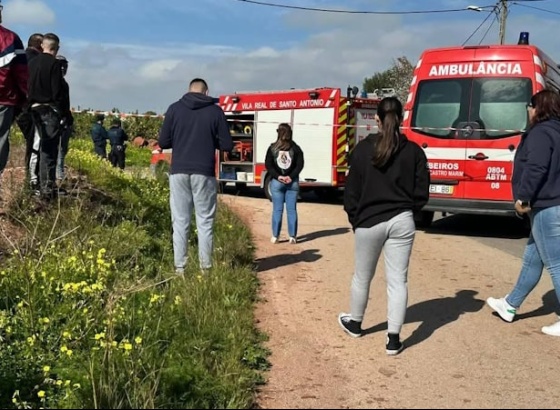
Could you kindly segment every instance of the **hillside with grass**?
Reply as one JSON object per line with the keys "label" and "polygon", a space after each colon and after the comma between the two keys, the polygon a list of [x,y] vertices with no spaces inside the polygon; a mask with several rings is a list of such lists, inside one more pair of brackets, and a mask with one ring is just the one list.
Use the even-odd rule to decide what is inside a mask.
{"label": "hillside with grass", "polygon": [[[251,408],[254,404],[255,389],[263,380],[262,373],[268,366],[262,336],[256,331],[253,313],[258,284],[253,267],[254,251],[250,232],[230,210],[220,205],[215,232],[215,268],[211,274],[202,276],[197,268],[196,228],[191,232],[190,265],[184,279],[173,274],[169,192],[166,184],[145,176],[149,161],[149,150],[129,146],[127,153],[127,173],[94,156],[91,143],[84,127],[71,142],[67,158],[69,195],[47,203],[32,196],[26,189],[20,166],[18,172],[6,172],[3,179],[4,213],[2,221],[0,288],[0,407],[5,408]],[[23,154],[21,136],[16,129],[12,134],[11,164],[17,164]]]}

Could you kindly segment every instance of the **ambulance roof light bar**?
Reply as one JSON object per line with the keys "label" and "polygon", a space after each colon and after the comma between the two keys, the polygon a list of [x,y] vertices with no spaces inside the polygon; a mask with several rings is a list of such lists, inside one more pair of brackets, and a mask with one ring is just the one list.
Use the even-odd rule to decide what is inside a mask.
{"label": "ambulance roof light bar", "polygon": [[529,45],[529,32],[521,32],[520,35],[518,43],[518,45]]}

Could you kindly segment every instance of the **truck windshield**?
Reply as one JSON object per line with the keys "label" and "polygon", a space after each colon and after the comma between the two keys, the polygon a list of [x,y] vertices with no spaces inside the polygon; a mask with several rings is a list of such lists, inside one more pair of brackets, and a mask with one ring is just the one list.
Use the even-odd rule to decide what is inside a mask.
{"label": "truck windshield", "polygon": [[[461,139],[498,139],[518,134],[527,128],[528,120],[526,105],[530,100],[532,91],[532,84],[529,78],[465,78],[457,79],[426,80],[419,83],[418,89],[412,115],[412,121],[411,125],[416,132],[438,138]],[[479,130],[478,132],[459,132],[468,128]]]}

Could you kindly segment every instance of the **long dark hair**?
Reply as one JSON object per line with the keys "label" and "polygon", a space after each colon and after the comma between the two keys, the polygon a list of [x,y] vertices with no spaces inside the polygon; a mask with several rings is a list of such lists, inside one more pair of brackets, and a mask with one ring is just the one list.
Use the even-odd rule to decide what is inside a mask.
{"label": "long dark hair", "polygon": [[380,122],[380,130],[379,134],[376,138],[375,148],[373,153],[372,162],[375,167],[382,168],[389,162],[399,147],[400,135],[399,128],[403,118],[403,107],[400,101],[394,97],[387,97],[382,100],[377,108],[377,112]]}
{"label": "long dark hair", "polygon": [[286,123],[282,123],[278,126],[277,133],[277,140],[273,145],[273,149],[280,151],[287,150],[291,148],[293,143],[292,138],[292,129],[290,125]]}
{"label": "long dark hair", "polygon": [[532,125],[552,119],[560,119],[560,95],[557,91],[547,90],[543,90],[531,96],[530,106],[535,109],[535,115],[530,123]]}

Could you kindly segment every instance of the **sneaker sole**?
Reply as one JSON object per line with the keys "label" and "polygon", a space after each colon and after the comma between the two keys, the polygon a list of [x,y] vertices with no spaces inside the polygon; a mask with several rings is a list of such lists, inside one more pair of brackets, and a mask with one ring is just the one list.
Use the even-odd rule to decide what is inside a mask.
{"label": "sneaker sole", "polygon": [[560,333],[551,331],[549,330],[545,327],[544,326],[541,330],[543,334],[544,334],[555,337],[560,337]]}
{"label": "sneaker sole", "polygon": [[338,322],[341,328],[350,336],[354,338],[359,338],[363,335],[361,334],[357,334],[350,331],[345,327],[342,321],[342,317],[346,317],[347,315],[348,314],[341,313],[338,317]]}
{"label": "sneaker sole", "polygon": [[497,313],[500,318],[504,321],[508,323],[510,323],[512,322],[514,318],[505,318],[500,312],[500,311],[494,303],[489,300],[486,301],[488,305],[493,311]]}
{"label": "sneaker sole", "polygon": [[401,344],[401,347],[397,350],[392,350],[386,349],[386,354],[390,356],[395,356],[401,353],[404,349],[404,344]]}

